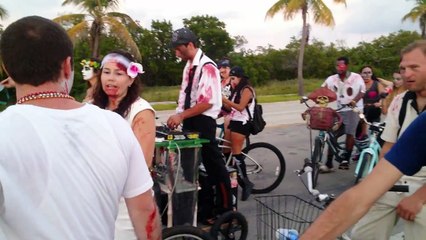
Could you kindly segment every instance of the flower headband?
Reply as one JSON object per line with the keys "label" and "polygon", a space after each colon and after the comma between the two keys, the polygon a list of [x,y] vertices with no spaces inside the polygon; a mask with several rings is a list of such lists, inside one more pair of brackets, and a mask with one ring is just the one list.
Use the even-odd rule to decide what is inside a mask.
{"label": "flower headband", "polygon": [[108,62],[114,62],[122,64],[123,66],[127,68],[127,75],[131,77],[131,78],[135,78],[140,72],[140,74],[144,73],[142,65],[140,63],[132,62],[130,60],[123,56],[119,54],[115,53],[110,53],[104,57],[101,64],[101,69]]}
{"label": "flower headband", "polygon": [[91,67],[95,69],[99,69],[100,67],[100,66],[99,62],[91,60],[84,59],[79,63],[83,66],[87,66]]}

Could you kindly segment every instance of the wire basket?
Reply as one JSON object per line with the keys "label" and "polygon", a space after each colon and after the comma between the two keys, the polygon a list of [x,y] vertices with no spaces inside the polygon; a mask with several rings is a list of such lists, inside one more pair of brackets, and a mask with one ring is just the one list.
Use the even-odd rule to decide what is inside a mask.
{"label": "wire basket", "polygon": [[276,231],[281,228],[297,230],[301,235],[309,226],[322,212],[322,208],[293,195],[275,195],[273,196],[261,196],[255,198],[257,207],[257,239],[269,239],[271,240],[276,239]]}

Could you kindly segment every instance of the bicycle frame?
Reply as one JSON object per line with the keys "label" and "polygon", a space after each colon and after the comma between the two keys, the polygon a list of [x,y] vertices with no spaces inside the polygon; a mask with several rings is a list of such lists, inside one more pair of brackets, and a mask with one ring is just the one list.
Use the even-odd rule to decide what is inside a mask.
{"label": "bicycle frame", "polygon": [[[247,159],[250,160],[253,164],[257,165],[256,166],[254,171],[247,171],[247,173],[248,175],[261,172],[263,169],[261,165],[254,159],[247,154],[243,152],[241,152],[245,157],[246,161]],[[233,165],[231,161],[232,161],[232,155],[231,153],[227,159],[225,159],[225,165],[227,166],[231,166]],[[219,148],[224,149],[230,149],[232,148],[228,145],[218,144]],[[227,140],[220,137],[216,137],[216,141],[217,140],[220,142],[224,142],[229,143],[231,142]]]}
{"label": "bicycle frame", "polygon": [[379,158],[379,154],[381,150],[381,146],[380,145],[377,141],[377,139],[379,132],[382,127],[377,123],[368,123],[364,117],[364,121],[372,128],[370,131],[370,136],[369,134],[370,141],[369,146],[361,151],[357,165],[355,171],[355,175],[358,175],[359,172],[363,161],[364,161],[364,158],[365,154],[371,154],[372,158],[369,164],[368,164],[366,173],[369,174],[377,163],[378,163]]}

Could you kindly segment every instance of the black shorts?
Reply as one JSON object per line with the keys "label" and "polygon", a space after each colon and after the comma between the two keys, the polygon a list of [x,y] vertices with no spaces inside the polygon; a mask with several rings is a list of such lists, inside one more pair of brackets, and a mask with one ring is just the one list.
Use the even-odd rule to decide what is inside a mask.
{"label": "black shorts", "polygon": [[245,136],[249,136],[250,134],[250,127],[247,123],[243,125],[244,124],[240,121],[237,121],[231,120],[229,125],[228,127],[231,131],[232,132],[236,132],[241,134]]}

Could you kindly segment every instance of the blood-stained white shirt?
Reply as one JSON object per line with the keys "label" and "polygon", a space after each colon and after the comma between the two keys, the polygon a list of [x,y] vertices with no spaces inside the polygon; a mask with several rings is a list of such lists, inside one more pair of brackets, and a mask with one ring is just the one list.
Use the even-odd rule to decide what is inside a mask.
{"label": "blood-stained white shirt", "polygon": [[186,96],[185,90],[188,85],[189,79],[189,72],[193,66],[197,66],[194,75],[191,91],[191,102],[190,107],[192,107],[199,103],[207,103],[212,104],[212,107],[204,112],[202,114],[216,119],[221,109],[222,104],[221,85],[221,80],[219,71],[214,62],[201,51],[201,49],[198,49],[197,53],[192,61],[187,62],[182,75],[182,82],[178,102],[177,113],[180,113],[184,111],[185,98]]}
{"label": "blood-stained white shirt", "polygon": [[[322,85],[323,87],[327,87],[333,91],[337,94],[337,108],[341,108],[342,104],[348,104],[357,96],[359,92],[365,93],[366,89],[364,81],[360,75],[356,73],[350,72],[349,73],[344,80],[342,82],[338,74],[332,75],[328,77]],[[363,110],[363,99],[361,98],[357,103],[356,107]],[[348,107],[344,107],[341,111],[351,111],[352,109]]]}

